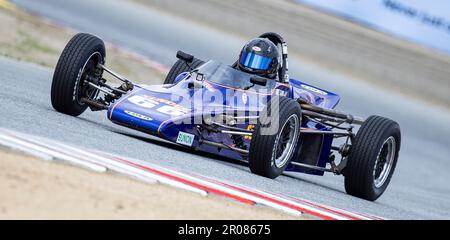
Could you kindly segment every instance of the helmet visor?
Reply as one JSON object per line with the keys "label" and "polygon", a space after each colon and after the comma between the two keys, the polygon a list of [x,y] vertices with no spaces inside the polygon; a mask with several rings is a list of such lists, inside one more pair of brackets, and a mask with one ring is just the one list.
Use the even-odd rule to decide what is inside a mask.
{"label": "helmet visor", "polygon": [[256,54],[252,52],[244,52],[241,57],[240,62],[240,64],[248,68],[254,69],[257,70],[268,70],[273,59],[262,56]]}

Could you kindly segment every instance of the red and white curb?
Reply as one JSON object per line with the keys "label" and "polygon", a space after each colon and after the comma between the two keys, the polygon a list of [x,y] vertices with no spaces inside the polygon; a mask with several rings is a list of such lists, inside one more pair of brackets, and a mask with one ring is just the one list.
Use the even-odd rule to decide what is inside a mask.
{"label": "red and white curb", "polygon": [[34,136],[0,128],[0,145],[13,149],[21,151],[45,160],[57,160],[98,172],[104,172],[111,171],[117,173],[150,183],[159,183],[186,190],[205,196],[209,194],[213,194],[221,196],[250,205],[262,205],[268,207],[298,216],[304,214],[321,219],[332,220],[377,220],[381,218],[338,208],[331,207],[302,199],[290,197],[228,182],[203,176],[177,171],[146,162],[147,161],[129,158],[95,150],[91,150],[40,137]]}

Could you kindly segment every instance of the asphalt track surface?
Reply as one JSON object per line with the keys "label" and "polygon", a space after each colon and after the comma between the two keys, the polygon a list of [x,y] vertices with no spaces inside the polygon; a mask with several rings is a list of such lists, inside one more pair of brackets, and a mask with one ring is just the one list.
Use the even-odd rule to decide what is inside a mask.
{"label": "asphalt track surface", "polygon": [[[58,113],[52,109],[50,101],[52,70],[34,65],[0,58],[0,126],[11,129],[54,139],[144,160],[175,169],[200,174],[319,202],[325,204],[394,219],[450,219],[450,162],[449,158],[450,112],[406,96],[359,81],[352,80],[316,66],[311,66],[291,57],[291,76],[338,93],[344,98],[338,109],[366,117],[373,114],[389,117],[398,121],[402,129],[402,146],[399,162],[391,184],[383,196],[375,202],[369,202],[347,195],[344,190],[343,177],[330,175],[319,177],[295,173],[289,173],[274,180],[267,179],[251,174],[247,167],[242,164],[202,154],[187,152],[157,139],[110,123],[104,113],[87,112],[76,118]],[[105,39],[140,53],[165,64],[170,64],[175,61],[174,54],[179,48],[188,51],[203,59],[216,59],[231,63],[236,57],[245,39],[166,14],[150,10],[126,1],[110,0],[106,6],[99,1],[77,0],[40,0],[13,0],[17,4],[30,11],[81,31],[96,34]]]}

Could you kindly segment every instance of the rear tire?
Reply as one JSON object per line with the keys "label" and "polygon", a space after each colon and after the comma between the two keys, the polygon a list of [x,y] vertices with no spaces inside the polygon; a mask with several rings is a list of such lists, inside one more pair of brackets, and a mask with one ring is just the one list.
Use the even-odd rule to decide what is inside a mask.
{"label": "rear tire", "polygon": [[380,197],[386,189],[391,179],[397,163],[401,142],[401,134],[399,124],[389,119],[377,116],[370,116],[364,123],[359,130],[350,149],[347,166],[344,170],[345,180],[345,188],[347,193],[354,196],[371,201],[374,201]]}
{"label": "rear tire", "polygon": [[[165,79],[164,84],[174,84],[176,79],[181,73],[190,71],[190,69],[184,60],[178,60],[177,61],[172,67]],[[193,69],[197,68],[205,63],[204,61],[194,58],[193,62],[190,65],[192,69]]]}
{"label": "rear tire", "polygon": [[[281,175],[285,169],[289,164],[297,151],[300,133],[301,121],[301,107],[297,101],[284,97],[273,97],[261,114],[253,134],[249,152],[249,166],[252,173],[269,178],[273,179]],[[271,120],[279,120],[278,125]],[[264,133],[265,130],[269,132]],[[271,134],[266,133],[271,132]]]}
{"label": "rear tire", "polygon": [[81,102],[81,98],[90,90],[90,94],[95,94],[94,90],[83,89],[85,74],[88,65],[93,65],[97,63],[104,64],[106,55],[105,46],[103,41],[97,37],[86,33],[79,33],[70,40],[63,51],[60,57],[54,72],[51,93],[51,100],[53,108],[59,112],[73,116],[77,116],[83,113],[86,109],[87,105]]}

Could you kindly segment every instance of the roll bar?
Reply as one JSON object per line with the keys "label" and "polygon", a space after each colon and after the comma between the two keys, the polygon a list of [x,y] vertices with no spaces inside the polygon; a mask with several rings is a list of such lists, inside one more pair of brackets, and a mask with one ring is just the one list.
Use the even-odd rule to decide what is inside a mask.
{"label": "roll bar", "polygon": [[279,70],[279,78],[280,82],[287,83],[289,82],[288,67],[288,53],[287,44],[284,40],[282,36],[276,33],[272,32],[268,32],[258,36],[261,38],[266,38],[273,42],[276,46],[281,45],[282,61],[282,66]]}

